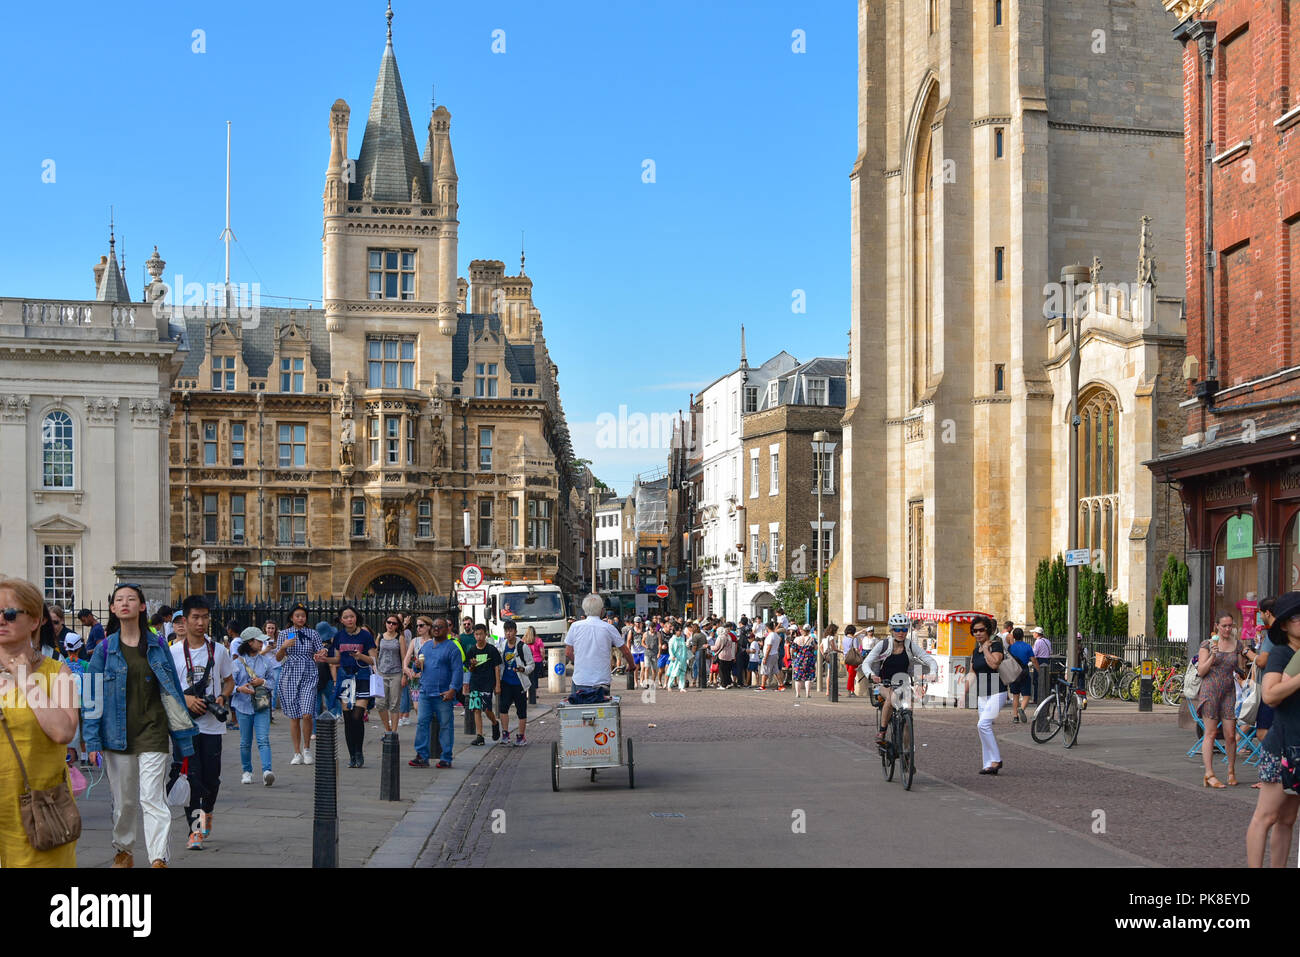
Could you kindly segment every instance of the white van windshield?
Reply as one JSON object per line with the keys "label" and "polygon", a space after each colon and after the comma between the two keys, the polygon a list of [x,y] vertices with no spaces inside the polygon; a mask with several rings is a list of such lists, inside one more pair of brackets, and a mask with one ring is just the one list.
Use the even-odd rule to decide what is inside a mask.
{"label": "white van windshield", "polygon": [[527,622],[560,619],[564,618],[564,607],[562,596],[555,592],[535,592],[531,594],[525,591],[503,593],[500,597],[499,617],[502,621],[511,620],[518,622]]}

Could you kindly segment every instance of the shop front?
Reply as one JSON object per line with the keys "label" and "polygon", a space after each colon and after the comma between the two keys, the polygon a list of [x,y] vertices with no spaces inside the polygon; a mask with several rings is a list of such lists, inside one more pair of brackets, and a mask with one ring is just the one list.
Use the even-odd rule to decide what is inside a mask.
{"label": "shop front", "polygon": [[1180,494],[1187,519],[1186,561],[1190,571],[1188,656],[1212,633],[1216,617],[1229,613],[1248,638],[1254,628],[1256,605],[1261,598],[1300,588],[1300,452],[1288,434],[1256,447],[1238,442],[1228,447],[1195,450],[1166,457],[1149,464],[1158,479],[1173,484]]}

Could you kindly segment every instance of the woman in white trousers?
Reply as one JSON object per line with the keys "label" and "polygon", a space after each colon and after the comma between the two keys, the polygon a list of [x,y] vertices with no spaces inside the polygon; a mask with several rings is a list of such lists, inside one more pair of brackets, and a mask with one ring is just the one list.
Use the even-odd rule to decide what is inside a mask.
{"label": "woman in white trousers", "polygon": [[986,616],[977,616],[970,625],[971,633],[978,645],[972,655],[971,678],[975,681],[979,715],[978,730],[981,743],[983,764],[980,774],[996,775],[1003,766],[999,748],[993,730],[993,723],[1006,701],[1006,688],[997,671],[1005,652],[1001,641],[996,637],[994,621]]}

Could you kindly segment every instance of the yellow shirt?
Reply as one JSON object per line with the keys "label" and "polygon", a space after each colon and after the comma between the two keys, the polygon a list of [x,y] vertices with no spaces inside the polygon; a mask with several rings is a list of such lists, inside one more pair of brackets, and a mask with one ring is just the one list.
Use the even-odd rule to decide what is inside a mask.
{"label": "yellow shirt", "polygon": [[[37,852],[32,848],[22,827],[19,799],[24,790],[21,772],[13,750],[4,734],[0,730],[0,868],[38,867],[76,867],[76,843],[72,842],[44,852]],[[66,763],[67,747],[50,739],[40,727],[22,691],[13,688],[0,698],[6,723],[23,760],[32,788],[39,790],[51,789],[62,782],[70,787]],[[51,687],[62,666],[58,661],[46,657],[36,670]]]}

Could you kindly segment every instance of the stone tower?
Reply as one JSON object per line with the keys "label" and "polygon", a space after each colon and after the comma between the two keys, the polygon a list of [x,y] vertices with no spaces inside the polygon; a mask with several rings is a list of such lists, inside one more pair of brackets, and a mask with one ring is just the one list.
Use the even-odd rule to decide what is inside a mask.
{"label": "stone tower", "polygon": [[[832,615],[845,623],[856,621],[862,578],[888,578],[889,608],[977,608],[1023,621],[1031,612],[1036,564],[1053,550],[1052,513],[1065,497],[1065,467],[1052,443],[1054,393],[1045,364],[1049,358],[1048,315],[1061,311],[1051,292],[1065,264],[1131,261],[1134,222],[1149,212],[1157,248],[1179,249],[1183,227],[1181,49],[1170,33],[1175,23],[1156,0],[1119,4],[1100,0],[859,0],[859,154],[851,175],[852,281],[849,394],[844,423],[842,554]],[[1167,269],[1158,292],[1181,298],[1182,275]]]}

